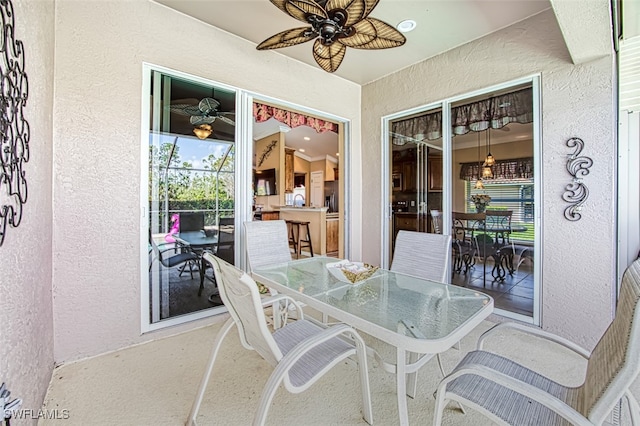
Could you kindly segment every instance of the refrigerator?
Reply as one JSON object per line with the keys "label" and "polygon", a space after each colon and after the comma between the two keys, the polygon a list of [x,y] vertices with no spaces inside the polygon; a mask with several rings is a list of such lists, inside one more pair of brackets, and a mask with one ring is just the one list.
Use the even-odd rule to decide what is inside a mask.
{"label": "refrigerator", "polygon": [[339,181],[335,180],[336,181],[324,181],[324,206],[329,208],[328,211],[330,213],[334,212],[338,212],[339,204]]}

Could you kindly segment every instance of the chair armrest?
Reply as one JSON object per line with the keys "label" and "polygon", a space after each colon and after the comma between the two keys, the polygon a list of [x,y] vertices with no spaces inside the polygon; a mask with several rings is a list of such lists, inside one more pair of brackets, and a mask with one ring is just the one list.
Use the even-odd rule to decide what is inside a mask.
{"label": "chair armrest", "polygon": [[261,299],[261,303],[263,307],[276,304],[281,301],[285,301],[287,304],[292,303],[295,307],[299,314],[298,320],[304,320],[304,314],[301,305],[296,300],[289,296],[284,294],[278,294],[273,296],[272,296]]}
{"label": "chair armrest", "polygon": [[446,391],[446,385],[452,381],[465,375],[474,375],[479,376],[506,388],[512,390],[533,400],[543,405],[559,415],[566,419],[572,424],[580,426],[585,425],[592,425],[592,423],[572,407],[549,393],[538,388],[532,385],[505,374],[490,367],[485,365],[474,363],[470,363],[461,368],[456,370],[442,380],[438,387],[437,392]]}
{"label": "chair armrest", "polygon": [[513,322],[507,322],[498,324],[482,334],[479,338],[477,344],[477,350],[483,350],[484,340],[495,332],[506,328],[515,329],[525,333],[530,334],[548,341],[556,343],[572,351],[586,359],[590,357],[590,352],[569,340],[555,334],[544,331],[540,329]]}
{"label": "chair armrest", "polygon": [[355,341],[355,345],[360,350],[366,350],[366,347],[361,337],[353,328],[346,324],[341,323],[336,325],[328,327],[315,335],[302,341],[295,346],[284,356],[279,364],[286,366],[283,368],[287,369],[301,358],[306,353],[313,348],[331,339],[340,335],[346,335]]}

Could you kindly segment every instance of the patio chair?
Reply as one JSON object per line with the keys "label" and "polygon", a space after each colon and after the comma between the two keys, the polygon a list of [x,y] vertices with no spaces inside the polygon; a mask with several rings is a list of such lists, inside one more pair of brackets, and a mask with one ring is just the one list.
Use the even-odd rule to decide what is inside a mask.
{"label": "patio chair", "polygon": [[[396,237],[394,254],[390,270],[394,272],[410,275],[446,284],[452,250],[452,236],[412,231],[400,230]],[[415,394],[417,383],[417,372],[410,379],[408,386],[412,388],[411,396]],[[436,355],[441,374],[446,377],[440,354]],[[455,348],[460,349],[458,341]]]}
{"label": "patio chair", "polygon": [[[627,398],[632,424],[640,426],[640,406],[628,389],[640,372],[640,310],[638,303],[640,296],[640,260],[636,260],[627,270],[623,278],[615,317],[591,353],[561,337],[522,324],[510,323],[499,324],[482,335],[478,342],[477,350],[467,354],[450,375],[440,382],[437,392],[434,425],[440,425],[444,409],[449,399],[473,408],[499,424],[524,425],[532,424],[557,425],[563,424],[588,425],[601,425],[622,398]],[[558,343],[588,360],[584,383],[577,387],[564,386],[515,362],[494,353],[482,350],[484,339],[503,328],[513,328]]]}
{"label": "patio chair", "polygon": [[[171,268],[175,266],[183,265],[183,266],[189,265],[189,270],[191,275],[191,279],[193,279],[193,265],[197,267],[199,258],[194,252],[181,252],[170,256],[166,256],[163,254],[169,251],[174,251],[174,248],[161,250],[152,237],[151,230],[149,230],[149,244],[151,245],[154,256],[151,260],[149,266],[149,271],[151,271],[153,265],[153,261],[156,259],[166,268]],[[185,268],[180,271],[180,276]]]}
{"label": "patio chair", "polygon": [[451,243],[452,239],[451,235],[446,235],[412,231],[400,230],[396,236],[395,247],[390,271],[397,272],[443,283],[447,283],[447,274],[449,267],[451,256],[452,247]]}
{"label": "patio chair", "polygon": [[[248,221],[244,222],[246,248],[249,268],[250,272],[258,268],[275,264],[288,262],[292,260],[291,252],[289,248],[288,233],[288,229],[285,220],[274,220],[270,221]],[[279,304],[273,306],[273,314],[272,319],[274,327],[278,328],[288,315],[289,308],[295,309],[295,305]],[[269,294],[273,296],[278,293],[269,287]]]}
{"label": "patio chair", "polygon": [[371,425],[373,420],[367,366],[366,347],[362,339],[356,331],[345,324],[341,324],[325,328],[304,319],[302,308],[297,306],[299,317],[297,321],[288,324],[272,333],[268,328],[262,307],[267,304],[286,299],[295,304],[296,302],[284,295],[279,295],[267,300],[261,300],[255,281],[247,274],[208,252],[204,252],[203,259],[212,265],[222,299],[231,316],[218,333],[211,355],[186,425],[195,425],[198,413],[221,343],[232,327],[236,324],[242,346],[249,350],[254,350],[274,368],[262,392],[252,425],[263,425],[274,396],[282,382],[290,393],[300,393],[307,389],[333,367],[349,357],[356,354],[362,391],[363,417]]}

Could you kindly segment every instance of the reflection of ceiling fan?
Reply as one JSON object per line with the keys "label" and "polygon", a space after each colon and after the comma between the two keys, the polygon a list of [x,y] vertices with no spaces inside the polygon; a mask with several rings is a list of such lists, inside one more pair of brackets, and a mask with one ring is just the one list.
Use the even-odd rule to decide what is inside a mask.
{"label": "reflection of ceiling fan", "polygon": [[337,70],[343,60],[347,47],[362,49],[380,49],[396,47],[403,45],[407,39],[396,29],[384,22],[368,16],[380,0],[269,0],[276,6],[284,12],[296,19],[312,26],[287,30],[274,35],[265,40],[257,46],[258,50],[274,49],[292,46],[316,39],[313,46],[313,57],[320,67],[329,73]]}
{"label": "reflection of ceiling fan", "polygon": [[180,103],[182,104],[173,104],[169,107],[171,111],[182,115],[189,116],[190,123],[196,126],[213,123],[217,118],[233,127],[236,122],[227,116],[232,116],[236,113],[219,111],[220,106],[220,102],[213,98],[208,97],[201,99],[197,105]]}

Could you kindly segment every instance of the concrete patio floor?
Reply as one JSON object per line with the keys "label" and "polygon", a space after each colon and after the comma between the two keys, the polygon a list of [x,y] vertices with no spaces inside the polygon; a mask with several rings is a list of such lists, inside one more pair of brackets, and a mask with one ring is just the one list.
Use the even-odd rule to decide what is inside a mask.
{"label": "concrete patio floor", "polygon": [[[68,410],[69,420],[41,420],[38,425],[181,425],[185,422],[211,350],[214,338],[221,325],[217,324],[62,366],[55,370],[45,402],[45,409]],[[198,420],[201,425],[250,425],[263,387],[273,369],[255,352],[242,349],[236,331],[232,330],[223,345],[210,382]],[[267,425],[365,425],[361,413],[359,384],[355,364],[346,362],[335,368],[307,391],[297,395],[290,394],[281,387],[278,391],[268,415]],[[502,332],[490,340],[485,348],[497,351],[546,375],[563,384],[578,385],[584,376],[585,362],[563,348],[514,332]],[[397,425],[398,421],[395,379],[370,359],[369,366],[375,425]],[[441,377],[435,359],[420,370],[417,397],[408,401],[410,423],[416,425],[432,424],[434,405],[433,394]],[[461,350],[451,349],[442,355],[445,367],[448,371],[474,346],[478,336],[494,324],[486,321],[461,342]],[[443,425],[491,425],[490,421],[469,409],[463,414],[451,404],[446,408]],[[636,379],[632,388],[633,395],[640,399],[640,380]],[[621,425],[631,424],[624,403]],[[393,349],[386,347],[385,357],[394,356]]]}

